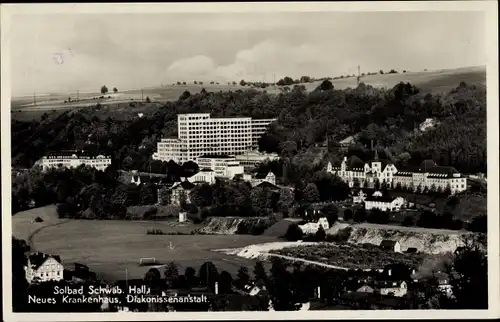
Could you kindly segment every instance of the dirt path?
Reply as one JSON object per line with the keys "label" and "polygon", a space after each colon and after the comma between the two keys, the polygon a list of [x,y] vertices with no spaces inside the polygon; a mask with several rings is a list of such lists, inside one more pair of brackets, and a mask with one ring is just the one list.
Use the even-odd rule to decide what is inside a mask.
{"label": "dirt path", "polygon": [[327,264],[315,261],[307,260],[299,258],[282,255],[275,254],[271,253],[260,253],[265,256],[282,258],[294,262],[302,262],[308,264],[324,267],[342,270],[348,270],[348,268],[332,265]]}
{"label": "dirt path", "polygon": [[68,219],[61,222],[40,227],[35,230],[28,236],[27,241],[28,245],[30,246],[30,250],[32,251],[36,251],[36,249],[33,242],[33,239],[35,235],[44,229],[61,225],[70,221],[72,219]]}

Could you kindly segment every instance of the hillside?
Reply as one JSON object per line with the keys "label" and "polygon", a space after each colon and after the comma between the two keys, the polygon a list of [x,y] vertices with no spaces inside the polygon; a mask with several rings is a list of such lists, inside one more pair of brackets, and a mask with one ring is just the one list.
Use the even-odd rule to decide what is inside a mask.
{"label": "hillside", "polygon": [[[467,67],[455,69],[431,71],[411,72],[392,74],[387,74],[365,75],[359,81],[376,88],[391,88],[401,82],[407,83],[408,82],[416,86],[424,93],[437,93],[449,91],[462,81],[473,84],[486,84],[486,69],[483,65],[476,67]],[[357,81],[356,77],[351,77],[347,78],[330,80],[336,89],[340,89],[353,88],[357,87]],[[322,83],[320,81],[309,83],[302,83],[298,85],[304,85],[308,91],[312,91]]]}

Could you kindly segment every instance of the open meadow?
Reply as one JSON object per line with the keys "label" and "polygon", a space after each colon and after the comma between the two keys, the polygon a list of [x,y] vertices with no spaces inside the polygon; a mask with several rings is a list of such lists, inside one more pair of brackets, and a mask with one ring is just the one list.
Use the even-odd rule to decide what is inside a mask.
{"label": "open meadow", "polygon": [[[218,253],[211,250],[229,247],[243,247],[248,245],[276,240],[276,237],[241,235],[147,235],[146,230],[154,228],[159,228],[166,232],[174,232],[179,230],[166,222],[143,221],[93,220],[58,220],[53,218],[42,223],[30,224],[32,218],[51,211],[56,208],[52,206],[32,210],[12,216],[13,233],[14,237],[26,238],[35,232],[31,239],[36,250],[60,255],[64,265],[70,265],[74,262],[79,262],[87,265],[102,278],[109,281],[126,278],[126,269],[129,278],[142,278],[149,268],[139,266],[139,258],[154,257],[159,263],[176,262],[182,268],[191,266],[197,270],[205,261],[212,261],[220,271],[225,269],[234,276],[241,265],[252,268],[256,261]],[[36,230],[42,226],[47,226],[42,229]]]}
{"label": "open meadow", "polygon": [[[12,118],[20,120],[36,119],[45,113],[56,115],[64,111],[88,107],[99,103],[103,106],[109,106],[102,112],[111,113],[115,109],[120,109],[120,113],[130,109],[129,103],[139,103],[149,97],[150,101],[159,103],[177,100],[185,90],[193,94],[199,93],[203,88],[209,92],[245,90],[247,89],[264,90],[270,93],[280,93],[284,86],[271,86],[264,89],[251,86],[220,84],[196,84],[190,82],[185,85],[172,84],[133,90],[126,90],[121,92],[106,94],[104,98],[100,99],[101,94],[97,92],[93,93],[81,93],[78,102],[64,103],[69,97],[76,99],[75,93],[63,95],[59,94],[44,95],[37,102],[37,106],[33,106],[33,98],[26,97],[12,98],[11,103]],[[432,93],[447,92],[456,87],[463,81],[469,84],[486,84],[486,67],[467,67],[455,69],[432,71],[411,72],[392,74],[380,74],[363,76],[361,82],[379,88],[391,88],[401,82],[409,82],[417,87],[424,93]],[[356,88],[357,84],[356,77],[345,78],[331,80],[336,89]],[[132,108],[134,113],[145,112],[157,108],[155,104],[145,104],[144,110],[139,109],[137,105]],[[321,81],[299,84],[305,86],[307,91],[311,91],[320,85]]]}

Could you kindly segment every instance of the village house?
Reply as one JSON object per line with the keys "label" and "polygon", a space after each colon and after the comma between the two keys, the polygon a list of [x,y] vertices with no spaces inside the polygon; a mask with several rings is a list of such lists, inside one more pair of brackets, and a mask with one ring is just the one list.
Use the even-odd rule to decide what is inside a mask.
{"label": "village house", "polygon": [[147,183],[151,183],[158,184],[161,179],[160,177],[148,175],[143,175],[137,174],[134,172],[131,178],[130,184],[131,183],[138,185]]}
{"label": "village house", "polygon": [[274,173],[270,172],[265,175],[256,174],[252,177],[248,175],[243,175],[243,179],[250,182],[252,186],[253,187],[265,182],[271,183],[272,185],[276,185],[276,177]]}
{"label": "village house", "polygon": [[387,196],[371,196],[365,197],[364,201],[365,209],[368,210],[379,209],[383,211],[400,211],[401,207],[405,204],[405,199],[401,197],[396,197],[385,195]]}
{"label": "village house", "polygon": [[441,292],[445,293],[448,297],[452,297],[453,295],[453,289],[451,284],[449,275],[443,272],[438,272],[434,275],[437,280],[438,284],[438,288]]}
{"label": "village house", "polygon": [[384,195],[381,191],[373,189],[365,188],[361,189],[358,190],[360,191],[353,191],[353,204],[360,204],[364,202],[367,197],[381,197]]}
{"label": "village house", "polygon": [[171,204],[178,205],[180,205],[182,200],[184,199],[184,201],[188,203],[190,202],[190,198],[189,196],[191,191],[195,186],[194,184],[188,181],[184,181],[180,182],[176,182],[169,190],[171,194],[170,196],[170,200]]}
{"label": "village house", "polygon": [[380,281],[376,283],[376,285],[379,291],[380,295],[389,296],[401,297],[406,295],[408,291],[408,286],[406,282],[404,281]]}
{"label": "village house", "polygon": [[397,241],[390,240],[386,239],[387,240],[383,240],[380,244],[380,248],[383,250],[391,252],[401,252],[401,246],[399,242]]}
{"label": "village house", "polygon": [[32,254],[28,257],[27,264],[25,267],[26,278],[28,283],[39,282],[52,281],[50,280],[58,281],[64,279],[64,266],[62,265],[60,257],[56,255],[47,254],[38,252]]}
{"label": "village house", "polygon": [[329,223],[326,217],[322,217],[316,222],[310,222],[303,225],[299,225],[299,227],[305,235],[306,234],[313,234],[317,232],[320,226],[322,226],[322,227],[325,231],[329,229]]}
{"label": "village house", "polygon": [[205,183],[210,184],[214,184],[216,180],[215,173],[212,169],[210,169],[204,168],[195,174],[184,179],[188,181],[195,184],[199,183],[200,184]]}

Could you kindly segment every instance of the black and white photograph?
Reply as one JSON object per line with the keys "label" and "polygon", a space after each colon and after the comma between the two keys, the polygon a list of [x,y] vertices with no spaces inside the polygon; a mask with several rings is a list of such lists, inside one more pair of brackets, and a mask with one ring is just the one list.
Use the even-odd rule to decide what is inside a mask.
{"label": "black and white photograph", "polygon": [[245,318],[292,319],[354,317],[368,309],[384,316],[421,317],[498,317],[499,286],[498,259],[498,26],[496,1],[283,3],[30,4],[2,5],[2,198],[3,296],[6,321],[120,320],[128,317],[177,320]]}

